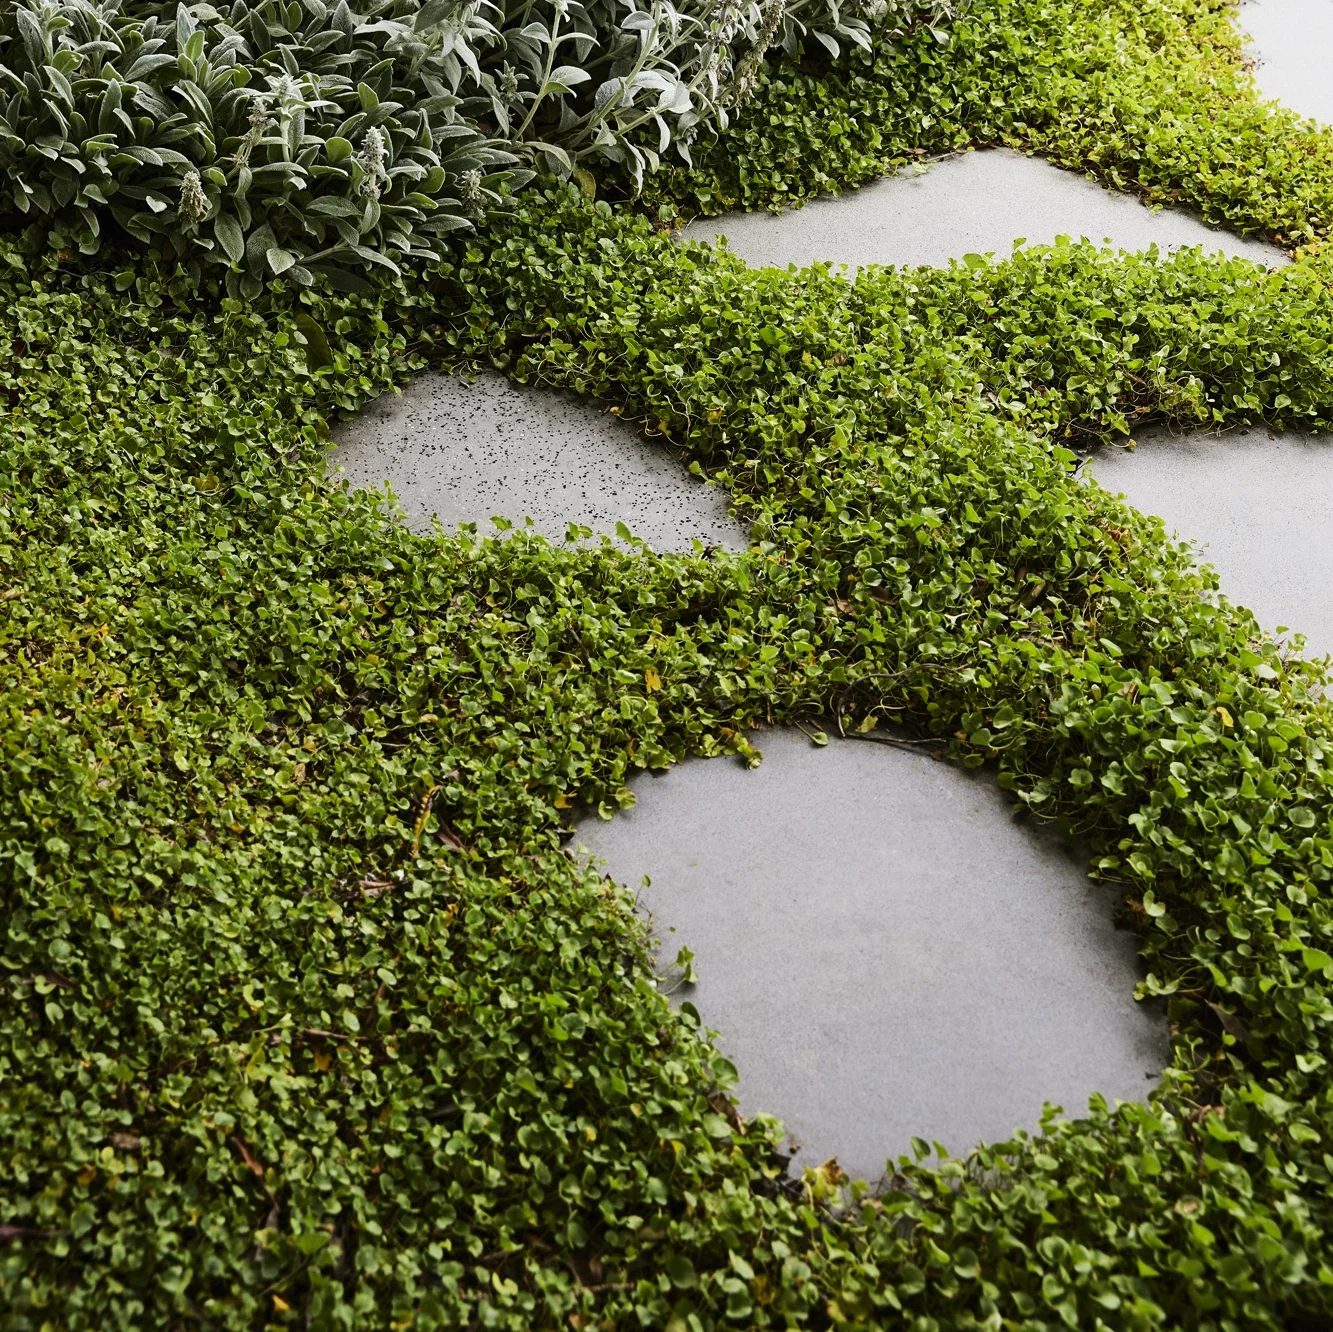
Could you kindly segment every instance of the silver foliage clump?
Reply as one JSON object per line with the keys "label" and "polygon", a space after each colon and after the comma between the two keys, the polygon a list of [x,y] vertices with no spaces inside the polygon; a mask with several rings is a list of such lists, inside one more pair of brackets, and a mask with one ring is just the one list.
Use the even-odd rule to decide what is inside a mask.
{"label": "silver foliage clump", "polygon": [[[397,271],[399,258],[439,256],[450,232],[469,227],[477,205],[495,206],[533,174],[464,111],[444,48],[470,30],[444,20],[457,7],[388,0],[357,13],[343,0],[179,5],[113,0],[22,0],[0,6],[0,212],[23,215],[55,245],[94,254],[107,234],[118,230],[188,261],[226,266],[232,291],[253,297],[273,275],[307,286],[322,274],[341,287],[358,287],[370,265]],[[466,176],[470,208],[458,195]]]}
{"label": "silver foliage clump", "polygon": [[586,164],[600,157],[623,165],[637,184],[670,148],[688,163],[690,145],[703,125],[720,122],[750,94],[767,52],[817,42],[836,57],[848,41],[869,49],[872,38],[924,23],[938,34],[964,0],[361,0],[219,0],[189,5],[158,0],[14,0],[0,6],[0,211],[24,214],[58,245],[96,253],[107,224],[193,261],[227,265],[232,288],[253,296],[273,274],[307,285],[320,273],[347,287],[368,264],[396,270],[395,255],[439,256],[449,232],[474,225],[530,177],[534,166],[585,181]]}
{"label": "silver foliage clump", "polygon": [[573,173],[584,160],[601,156],[624,164],[637,183],[671,149],[689,164],[689,147],[702,125],[726,124],[729,113],[750,95],[765,56],[775,48],[793,55],[814,41],[836,58],[847,42],[871,50],[872,37],[891,38],[914,26],[925,25],[944,43],[945,27],[968,0],[585,0],[498,0],[495,4],[475,2],[459,7],[448,42],[451,87],[456,91],[478,89],[488,99],[497,131],[559,173]]}

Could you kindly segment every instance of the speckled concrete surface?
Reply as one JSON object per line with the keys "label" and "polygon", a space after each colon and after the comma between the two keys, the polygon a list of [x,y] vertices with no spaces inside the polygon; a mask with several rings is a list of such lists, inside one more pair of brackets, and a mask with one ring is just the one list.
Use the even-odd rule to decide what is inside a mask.
{"label": "speckled concrete surface", "polygon": [[739,1069],[741,1111],[776,1113],[803,1147],[796,1162],[814,1166],[833,1155],[856,1177],[877,1181],[888,1158],[910,1151],[911,1135],[940,1141],[956,1154],[1037,1124],[1044,1099],[1059,1102],[1072,1117],[1084,1113],[1092,1091],[1124,1099],[1143,1098],[1168,1058],[1165,1018],[1159,1010],[1131,999],[1139,973],[1133,936],[1112,927],[1112,896],[1086,878],[1084,863],[1054,838],[1014,820],[993,780],[884,745],[836,740],[818,750],[799,730],[758,733],[764,763],[750,772],[733,759],[692,760],[634,784],[638,805],[610,822],[584,821],[577,837],[624,884],[653,880],[641,894],[668,962],[682,944],[695,952],[700,981],[689,996]]}
{"label": "speckled concrete surface", "polygon": [[1133,453],[1121,448],[1100,448],[1090,464],[1091,475],[1105,488],[1123,494],[1138,509],[1163,518],[1169,529],[1194,545],[1202,560],[1217,567],[1225,595],[1252,610],[1266,630],[1285,626],[1307,636],[1306,655],[1319,656],[1333,650],[1333,436],[1278,435],[1264,428],[1242,428],[1220,435],[1192,433],[1181,438],[1164,429],[1139,433]]}
{"label": "speckled concrete surface", "polygon": [[1238,26],[1249,39],[1249,55],[1256,61],[1255,78],[1262,95],[1279,101],[1300,114],[1333,126],[1333,0],[1246,0],[1239,9]]}
{"label": "speckled concrete surface", "polygon": [[595,403],[551,390],[518,385],[493,372],[471,382],[441,374],[422,374],[401,395],[385,394],[337,430],[327,467],[341,467],[353,488],[390,483],[412,528],[428,532],[434,516],[451,532],[460,522],[476,523],[482,535],[494,534],[493,515],[522,525],[528,517],[537,532],[561,540],[572,522],[613,537],[620,521],[657,551],[691,550],[695,541],[743,551],[748,543],[744,527],[728,516],[726,494],[691,477],[675,453]]}
{"label": "speckled concrete surface", "polygon": [[816,260],[856,267],[869,264],[941,266],[968,253],[1009,254],[1016,239],[1051,244],[1060,234],[1132,250],[1199,245],[1275,265],[1288,262],[1278,248],[1212,228],[1187,213],[1171,210],[1151,212],[1131,196],[1110,191],[1086,178],[1007,149],[972,152],[940,162],[921,174],[904,173],[776,216],[767,212],[733,213],[691,224],[682,235],[703,241],[725,233],[732,249],[753,266],[804,266]]}

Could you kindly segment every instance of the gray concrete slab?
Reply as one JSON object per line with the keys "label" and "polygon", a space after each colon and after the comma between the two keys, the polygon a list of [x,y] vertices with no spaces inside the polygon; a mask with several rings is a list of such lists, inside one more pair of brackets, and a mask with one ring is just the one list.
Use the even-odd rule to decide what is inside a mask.
{"label": "gray concrete slab", "polygon": [[1279,101],[1304,116],[1333,126],[1333,0],[1245,0],[1238,14],[1238,27],[1248,37],[1249,56],[1256,61],[1255,78],[1262,96]]}
{"label": "gray concrete slab", "polygon": [[659,551],[692,550],[694,541],[740,551],[749,545],[744,526],[728,516],[726,494],[690,476],[676,452],[614,416],[593,401],[548,389],[519,385],[492,371],[469,383],[460,377],[423,373],[400,394],[386,393],[336,430],[327,468],[341,468],[353,488],[390,484],[411,527],[428,532],[435,517],[450,531],[463,522],[476,523],[481,536],[496,533],[490,519],[496,515],[521,526],[530,517],[534,530],[559,541],[573,522],[614,538],[618,521]]}
{"label": "gray concrete slab", "polygon": [[683,944],[695,952],[700,981],[688,995],[740,1071],[740,1109],[776,1114],[802,1147],[797,1164],[817,1165],[832,1155],[854,1176],[877,1182],[887,1159],[909,1151],[911,1136],[940,1141],[955,1154],[1037,1125],[1043,1101],[1055,1101],[1076,1118],[1095,1089],[1120,1099],[1143,1099],[1170,1055],[1162,1011],[1131,998],[1139,974],[1134,937],[1112,926],[1112,895],[1086,878],[1086,863],[1049,832],[1014,822],[1010,805],[991,779],[888,746],[835,739],[821,750],[795,729],[756,734],[765,761],[751,772],[732,759],[692,760],[635,783],[637,806],[608,823],[585,821],[577,838],[622,883],[652,882],[641,894],[668,963]]}
{"label": "gray concrete slab", "polygon": [[1169,529],[1194,545],[1201,560],[1217,567],[1226,596],[1252,610],[1267,631],[1283,626],[1307,636],[1306,656],[1320,656],[1333,651],[1333,436],[1280,435],[1261,427],[1242,428],[1220,435],[1197,433],[1178,436],[1163,428],[1138,433],[1134,451],[1113,447],[1098,449],[1088,466],[1094,479],[1105,488],[1124,495],[1136,508],[1163,518]]}
{"label": "gray concrete slab", "polygon": [[1008,149],[971,152],[942,161],[920,174],[908,172],[778,215],[766,212],[734,213],[693,223],[682,232],[684,237],[706,241],[725,233],[732,250],[753,266],[805,266],[816,260],[857,267],[870,264],[944,266],[968,253],[1009,255],[1016,240],[1052,244],[1060,234],[1138,251],[1155,244],[1164,251],[1194,244],[1274,265],[1289,262],[1281,249],[1211,227],[1186,212],[1168,209],[1152,212],[1131,195],[1112,192],[1085,177]]}

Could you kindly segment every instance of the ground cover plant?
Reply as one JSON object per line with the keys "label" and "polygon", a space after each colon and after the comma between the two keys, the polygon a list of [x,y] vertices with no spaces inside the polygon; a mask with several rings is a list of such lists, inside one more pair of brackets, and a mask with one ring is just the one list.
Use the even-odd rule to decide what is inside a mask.
{"label": "ground cover plant", "polygon": [[[1333,828],[1322,668],[1281,653],[1155,525],[1073,475],[1071,445],[1149,418],[1333,425],[1332,310],[1320,256],[1275,275],[1243,260],[1121,258],[1065,245],[940,272],[752,273],[727,254],[675,246],[659,223],[566,188],[537,192],[433,267],[342,296],[275,283],[260,306],[225,297],[139,255],[110,265],[4,243],[0,522],[5,926],[0,997],[0,1324],[7,1328],[655,1326],[1320,1327],[1333,1315],[1328,1255]],[[562,827],[577,807],[624,804],[629,773],[695,752],[752,754],[752,725],[832,715],[860,733],[932,735],[962,763],[996,762],[1009,790],[1086,837],[1142,932],[1151,992],[1170,1004],[1176,1057],[1153,1103],[1092,1113],[960,1162],[904,1161],[885,1195],[836,1214],[826,1174],[786,1188],[769,1124],[740,1121],[725,1094],[734,1072],[662,997],[625,896],[563,855]],[[744,557],[406,534],[376,495],[347,495],[320,470],[328,421],[427,363],[492,361],[521,377],[592,392],[684,446],[754,524]],[[1277,176],[1309,182],[1290,234],[1322,236],[1320,156],[1283,156],[1289,121],[1265,120]],[[1214,10],[1166,3],[1100,14],[1135,31],[1192,17],[1206,38]],[[1195,153],[1172,166],[1171,188],[1206,190]],[[1264,206],[1217,191],[1215,205],[1265,228]],[[930,37],[918,43],[922,100],[939,78]]]}

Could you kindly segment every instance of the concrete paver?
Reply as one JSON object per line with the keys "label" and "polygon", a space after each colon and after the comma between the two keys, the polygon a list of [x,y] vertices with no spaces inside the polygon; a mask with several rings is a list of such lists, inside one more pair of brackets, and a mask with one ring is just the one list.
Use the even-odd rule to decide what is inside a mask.
{"label": "concrete paver", "polygon": [[641,894],[668,963],[682,944],[693,950],[701,980],[689,996],[739,1070],[741,1111],[776,1113],[802,1146],[797,1163],[815,1166],[832,1155],[855,1177],[878,1181],[887,1159],[909,1151],[912,1135],[941,1142],[955,1154],[1037,1124],[1044,1099],[1055,1101],[1076,1118],[1095,1089],[1112,1098],[1141,1099],[1169,1057],[1164,1014],[1131,998],[1139,974],[1134,936],[1112,926],[1112,893],[1086,879],[1086,863],[1049,831],[1013,821],[1010,806],[991,778],[884,745],[836,739],[820,750],[796,729],[757,733],[765,761],[751,772],[732,759],[692,760],[636,782],[637,806],[608,822],[584,821],[577,838],[622,883],[652,882]]}
{"label": "concrete paver", "polygon": [[500,516],[522,526],[529,517],[536,532],[561,540],[572,522],[614,538],[618,521],[659,551],[692,550],[694,539],[734,551],[748,548],[745,527],[728,516],[726,494],[690,476],[672,449],[613,416],[595,402],[544,388],[525,387],[491,371],[472,382],[442,374],[422,374],[400,394],[385,394],[336,430],[328,467],[342,467],[353,488],[390,483],[412,528],[428,532],[434,516],[450,531],[460,522],[475,522],[482,536],[496,533],[490,518]]}
{"label": "concrete paver", "polygon": [[1130,195],[1109,191],[1090,179],[1007,149],[971,152],[941,161],[918,175],[911,171],[777,215],[766,212],[733,213],[692,223],[681,235],[703,241],[725,233],[731,249],[752,266],[806,266],[817,260],[857,267],[870,264],[943,266],[967,253],[1009,255],[1016,240],[1052,244],[1059,235],[1110,243],[1118,249],[1141,250],[1155,244],[1163,250],[1198,245],[1274,265],[1288,262],[1279,248],[1217,229],[1180,210],[1151,211]]}
{"label": "concrete paver", "polygon": [[1262,96],[1277,100],[1302,115],[1333,126],[1333,73],[1329,64],[1333,54],[1333,0],[1245,0],[1239,11],[1238,26],[1248,37],[1249,55],[1256,61],[1255,78]]}
{"label": "concrete paver", "polygon": [[1278,435],[1264,427],[1239,429],[1220,435],[1193,433],[1180,437],[1163,428],[1139,433],[1134,451],[1113,447],[1098,449],[1090,465],[1092,477],[1106,489],[1123,494],[1137,509],[1163,518],[1169,529],[1195,546],[1201,560],[1217,567],[1223,592],[1233,601],[1248,607],[1269,632],[1283,625],[1306,636],[1305,656],[1320,656],[1333,651],[1333,436]]}

